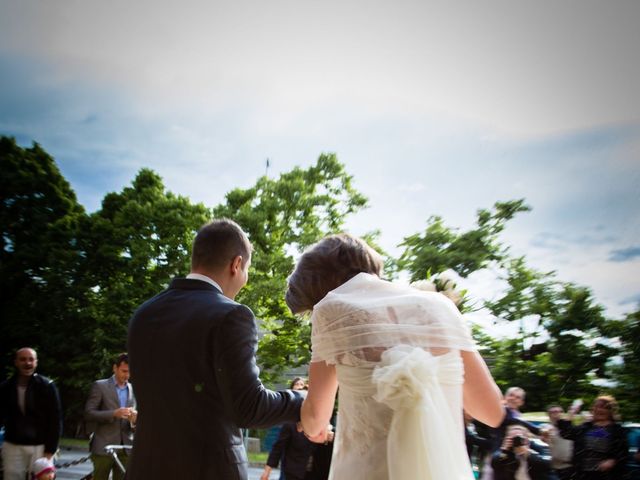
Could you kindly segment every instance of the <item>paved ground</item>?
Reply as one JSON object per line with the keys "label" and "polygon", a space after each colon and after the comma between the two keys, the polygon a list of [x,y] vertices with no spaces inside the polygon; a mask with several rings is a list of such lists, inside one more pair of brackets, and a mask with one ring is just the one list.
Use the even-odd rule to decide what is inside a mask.
{"label": "paved ground", "polygon": [[[56,480],[80,480],[84,478],[92,472],[92,462],[89,460],[78,464],[63,468],[58,468]],[[74,450],[61,448],[60,457],[56,460],[56,464],[60,465],[80,460],[88,456],[88,452],[81,450]],[[249,469],[249,480],[258,480],[264,468],[252,468]],[[274,470],[270,477],[273,480],[279,478],[279,470]]]}

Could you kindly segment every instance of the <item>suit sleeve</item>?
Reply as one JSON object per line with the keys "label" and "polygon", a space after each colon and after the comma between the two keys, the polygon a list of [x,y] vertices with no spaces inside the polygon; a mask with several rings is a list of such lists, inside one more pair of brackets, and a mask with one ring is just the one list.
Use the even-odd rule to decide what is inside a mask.
{"label": "suit sleeve", "polygon": [[539,436],[540,434],[540,428],[538,427],[534,424],[526,421],[519,418],[514,418],[512,422],[512,424],[517,424],[522,426],[527,429],[532,433],[535,435]]}
{"label": "suit sleeve", "polygon": [[562,419],[560,419],[557,424],[558,430],[562,438],[570,440],[576,441],[582,432],[582,428],[578,426],[578,427],[572,425],[571,421]]}
{"label": "suit sleeve", "polygon": [[90,422],[107,423],[112,423],[116,420],[113,415],[114,410],[105,410],[101,409],[103,402],[103,397],[104,391],[99,382],[95,382],[92,387],[85,405],[84,415],[86,420]]}
{"label": "suit sleeve", "polygon": [[58,449],[59,440],[62,434],[62,409],[59,394],[57,388],[53,382],[50,382],[47,390],[49,398],[47,404],[50,411],[48,417],[48,426],[45,438],[44,452],[54,454]]}
{"label": "suit sleeve", "polygon": [[299,412],[302,401],[302,396],[291,391],[274,392],[265,388],[259,378],[259,370],[256,364],[257,338],[257,329],[253,313],[245,306],[239,305],[228,313],[214,338],[213,350],[215,374],[221,393],[226,412],[239,428],[261,428],[288,421],[294,422],[299,420]]}

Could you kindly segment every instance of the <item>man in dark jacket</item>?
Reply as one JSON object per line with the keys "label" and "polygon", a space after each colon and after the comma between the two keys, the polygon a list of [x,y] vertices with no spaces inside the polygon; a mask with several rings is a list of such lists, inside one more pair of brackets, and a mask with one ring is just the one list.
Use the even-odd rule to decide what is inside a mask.
{"label": "man in dark jacket", "polygon": [[262,428],[288,421],[298,422],[302,397],[292,391],[273,392],[264,387],[258,376],[259,371],[256,364],[257,332],[255,317],[249,308],[233,300],[247,282],[252,248],[247,236],[236,223],[229,220],[217,220],[202,227],[194,239],[191,272],[186,278],[174,279],[169,288],[143,304],[135,313],[129,324],[128,348],[132,380],[135,384],[139,410],[132,454],[127,472],[127,480],[143,480],[153,478],[217,479],[244,480],[248,475],[248,463],[240,428]]}
{"label": "man in dark jacket", "polygon": [[53,382],[49,379],[36,373],[38,363],[36,350],[27,347],[17,350],[15,358],[16,374],[0,385],[0,424],[5,426],[5,436],[2,453],[5,480],[23,480],[36,459],[45,456],[50,460],[57,450],[62,427],[62,415],[58,391]]}

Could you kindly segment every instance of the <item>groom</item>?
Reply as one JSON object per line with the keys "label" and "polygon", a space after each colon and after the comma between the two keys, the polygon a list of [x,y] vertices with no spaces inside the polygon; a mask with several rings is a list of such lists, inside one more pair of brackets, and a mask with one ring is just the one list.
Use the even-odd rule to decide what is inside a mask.
{"label": "groom", "polygon": [[132,455],[127,474],[127,480],[141,480],[153,478],[223,479],[247,479],[247,459],[240,428],[261,428],[288,421],[298,421],[302,397],[291,391],[275,392],[265,389],[259,378],[255,359],[257,340],[255,317],[249,308],[232,300],[247,282],[252,248],[247,236],[235,222],[223,219],[206,224],[199,230],[193,244],[191,272],[186,278],[174,279],[167,289],[146,302],[135,313],[129,323],[128,348],[132,378],[135,382],[139,411]]}

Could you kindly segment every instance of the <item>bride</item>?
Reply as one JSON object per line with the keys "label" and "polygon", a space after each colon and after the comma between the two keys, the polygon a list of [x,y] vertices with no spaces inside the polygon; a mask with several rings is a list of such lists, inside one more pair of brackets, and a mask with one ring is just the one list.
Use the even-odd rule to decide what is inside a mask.
{"label": "bride", "polygon": [[302,429],[310,437],[321,438],[330,418],[339,384],[338,419],[330,476],[334,480],[405,480],[414,479],[437,480],[469,480],[473,477],[464,442],[463,407],[471,416],[491,426],[498,426],[503,418],[502,396],[474,344],[468,328],[454,304],[443,295],[396,284],[380,279],[383,263],[381,257],[361,239],[347,234],[327,236],[303,254],[289,280],[286,301],[293,313],[312,311],[312,356],[309,372],[309,390],[301,412]]}

